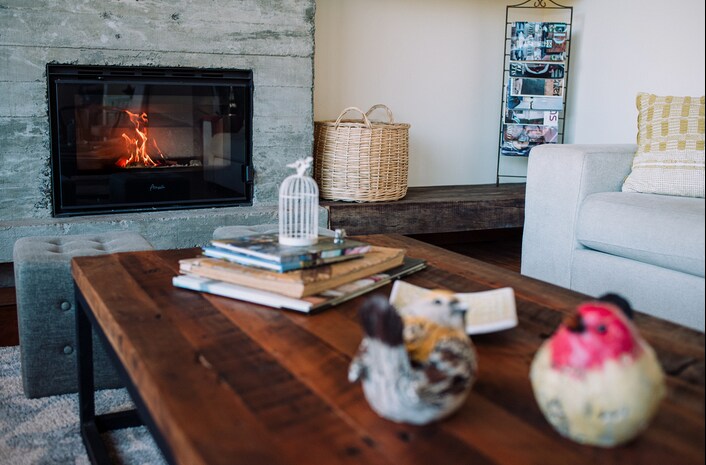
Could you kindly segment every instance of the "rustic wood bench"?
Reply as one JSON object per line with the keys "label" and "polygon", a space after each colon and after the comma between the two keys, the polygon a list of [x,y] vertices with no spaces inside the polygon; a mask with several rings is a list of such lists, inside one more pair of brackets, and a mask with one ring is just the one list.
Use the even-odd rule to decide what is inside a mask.
{"label": "rustic wood bench", "polygon": [[410,187],[405,197],[399,201],[362,203],[334,201],[323,201],[319,204],[328,211],[329,229],[345,229],[348,234],[419,234],[442,233],[521,228],[524,222],[525,183],[496,184],[422,187]]}

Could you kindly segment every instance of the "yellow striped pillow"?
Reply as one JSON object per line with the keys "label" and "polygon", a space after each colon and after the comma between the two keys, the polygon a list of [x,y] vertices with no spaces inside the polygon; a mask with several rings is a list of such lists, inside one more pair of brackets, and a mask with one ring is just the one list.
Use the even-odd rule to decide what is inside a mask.
{"label": "yellow striped pillow", "polygon": [[705,173],[704,161],[704,97],[686,97],[658,96],[646,93],[639,93],[637,97],[638,119],[637,152],[633,160],[632,170],[622,186],[623,192],[638,192],[703,198]]}

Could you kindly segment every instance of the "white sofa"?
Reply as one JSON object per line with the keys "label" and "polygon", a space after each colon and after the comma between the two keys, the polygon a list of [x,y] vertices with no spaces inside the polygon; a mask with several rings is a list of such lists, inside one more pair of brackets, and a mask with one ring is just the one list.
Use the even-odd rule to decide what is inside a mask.
{"label": "white sofa", "polygon": [[593,296],[612,291],[624,295],[637,310],[703,331],[705,294],[704,266],[705,242],[705,199],[672,196],[621,192],[623,181],[630,172],[636,145],[560,145],[548,144],[535,147],[529,155],[521,270],[522,274]]}

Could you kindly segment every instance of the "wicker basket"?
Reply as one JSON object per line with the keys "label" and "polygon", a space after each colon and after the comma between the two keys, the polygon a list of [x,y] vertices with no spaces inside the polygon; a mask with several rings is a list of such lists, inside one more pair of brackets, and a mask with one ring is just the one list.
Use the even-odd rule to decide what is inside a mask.
{"label": "wicker basket", "polygon": [[[398,200],[405,196],[407,191],[408,169],[409,124],[394,123],[393,114],[387,106],[375,105],[366,113],[355,107],[346,108],[335,121],[326,121],[314,122],[314,176],[319,186],[320,194],[322,199],[369,202]],[[370,122],[369,115],[378,108],[386,110],[388,122]],[[343,120],[343,116],[350,111],[356,111],[362,115],[362,120]]]}

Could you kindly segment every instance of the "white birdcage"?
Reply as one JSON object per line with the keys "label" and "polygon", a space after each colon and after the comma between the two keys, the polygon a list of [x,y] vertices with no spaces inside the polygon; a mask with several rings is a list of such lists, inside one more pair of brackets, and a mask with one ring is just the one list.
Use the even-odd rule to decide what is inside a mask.
{"label": "white birdcage", "polygon": [[279,242],[284,245],[300,246],[317,244],[318,238],[318,221],[319,189],[313,178],[305,174],[307,170],[312,164],[313,158],[309,157],[286,166],[297,169],[297,174],[289,176],[282,182],[279,192]]}

